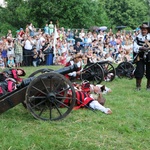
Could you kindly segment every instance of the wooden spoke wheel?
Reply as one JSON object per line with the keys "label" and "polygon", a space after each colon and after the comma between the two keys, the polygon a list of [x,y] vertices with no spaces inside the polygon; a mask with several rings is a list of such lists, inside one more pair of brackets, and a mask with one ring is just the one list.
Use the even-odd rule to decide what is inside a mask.
{"label": "wooden spoke wheel", "polygon": [[67,116],[72,110],[74,106],[76,100],[75,91],[73,86],[71,82],[62,75],[54,72],[48,72],[50,73],[45,73],[40,75],[31,82],[28,87],[26,93],[26,101],[25,101],[27,108],[36,119],[44,120],[45,121],[49,121],[58,120],[63,118]]}
{"label": "wooden spoke wheel", "polygon": [[93,83],[91,84],[99,84],[103,81],[104,77],[104,73],[102,67],[97,63],[92,63],[85,65],[85,66],[82,72],[81,76],[81,80],[87,80],[91,82]]}
{"label": "wooden spoke wheel", "polygon": [[128,77],[126,78],[132,79],[133,78],[133,74],[134,68],[133,64],[129,62],[121,62],[116,69],[116,73],[119,78]]}
{"label": "wooden spoke wheel", "polygon": [[[53,71],[54,70],[50,69],[45,68],[43,69],[39,69],[28,76],[30,77],[28,78],[33,77],[37,77],[42,74],[45,73]],[[25,108],[26,108],[26,103],[23,101],[22,103]]]}
{"label": "wooden spoke wheel", "polygon": [[100,64],[104,71],[104,81],[105,81],[109,82],[114,80],[116,75],[116,71],[114,67],[111,62],[106,62],[101,64]]}

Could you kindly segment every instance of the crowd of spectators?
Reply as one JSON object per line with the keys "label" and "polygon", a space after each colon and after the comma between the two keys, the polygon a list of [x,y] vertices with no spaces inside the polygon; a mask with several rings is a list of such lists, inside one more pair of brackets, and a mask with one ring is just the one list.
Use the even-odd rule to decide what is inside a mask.
{"label": "crowd of spectators", "polygon": [[18,30],[15,36],[12,35],[11,30],[9,30],[6,36],[1,37],[0,44],[0,68],[13,67],[27,66],[31,66],[46,65],[46,61],[48,53],[53,53],[53,64],[58,65],[65,65],[70,59],[74,54],[79,53],[83,55],[83,59],[82,60],[84,64],[92,62],[96,63],[95,62],[103,60],[108,60],[115,63],[119,63],[125,60],[129,61],[132,60],[132,53],[133,41],[139,32],[140,31],[131,32],[127,32],[118,30],[115,34],[112,30],[105,30],[91,31],[83,29],[80,30],[76,29],[77,30],[66,29],[62,27],[56,30],[58,35],[54,46],[55,36],[55,28],[51,20],[43,29],[36,29],[31,23],[26,26],[25,29],[21,28]]}

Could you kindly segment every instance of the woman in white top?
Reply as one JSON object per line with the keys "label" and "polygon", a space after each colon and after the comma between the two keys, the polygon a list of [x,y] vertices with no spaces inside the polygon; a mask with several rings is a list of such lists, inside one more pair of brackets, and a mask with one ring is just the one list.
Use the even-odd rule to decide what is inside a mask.
{"label": "woman in white top", "polygon": [[11,56],[15,57],[14,48],[14,44],[12,38],[8,37],[7,40],[6,44],[7,50],[7,58],[9,58]]}
{"label": "woman in white top", "polygon": [[24,43],[24,48],[23,52],[24,56],[24,62],[25,64],[23,65],[27,66],[31,66],[32,64],[32,50],[34,42],[33,41],[31,37],[32,36],[27,36],[27,38]]}

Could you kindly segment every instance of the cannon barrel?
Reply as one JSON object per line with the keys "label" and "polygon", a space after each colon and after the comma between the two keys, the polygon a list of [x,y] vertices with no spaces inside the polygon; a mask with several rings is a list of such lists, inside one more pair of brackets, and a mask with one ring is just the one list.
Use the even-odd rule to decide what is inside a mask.
{"label": "cannon barrel", "polygon": [[75,64],[73,65],[62,68],[58,70],[53,71],[55,72],[63,75],[70,73],[74,71],[77,71],[78,70],[78,66]]}
{"label": "cannon barrel", "polygon": [[[23,80],[21,84],[16,87],[18,88],[14,91],[10,93],[8,93],[0,98],[0,114],[11,108],[12,108],[22,102],[24,102],[27,88],[31,81],[32,82],[35,78],[34,76]],[[74,71],[77,71],[78,69],[77,65],[75,64],[70,66],[69,66],[53,71],[56,73],[58,73],[64,75],[68,73],[70,73]]]}

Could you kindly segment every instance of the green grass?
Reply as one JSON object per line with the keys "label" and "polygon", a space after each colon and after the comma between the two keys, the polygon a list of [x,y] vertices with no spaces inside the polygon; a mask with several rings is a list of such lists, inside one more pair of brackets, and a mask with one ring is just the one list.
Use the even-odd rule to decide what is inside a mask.
{"label": "green grass", "polygon": [[[5,150],[149,150],[150,148],[149,144],[150,126],[150,111],[149,113],[150,102],[149,98],[150,92],[146,91],[146,80],[144,77],[142,84],[142,88],[140,92],[135,91],[135,79],[130,80],[128,79],[121,79],[117,78],[111,82],[105,82],[101,83],[104,84],[112,89],[112,93],[105,95],[106,101],[105,106],[111,108],[114,114],[110,115],[106,115],[98,111],[95,113],[90,110],[86,109],[82,109],[71,112],[67,117],[60,121],[49,122],[45,122],[34,119],[32,115],[20,104],[4,113],[0,115],[0,138],[1,136],[0,145],[0,149]],[[24,67],[27,73],[26,77],[28,77],[31,73],[37,69],[41,68],[45,68],[45,66],[36,68],[32,67]],[[55,69],[60,67],[54,66],[47,66],[48,68]]]}

